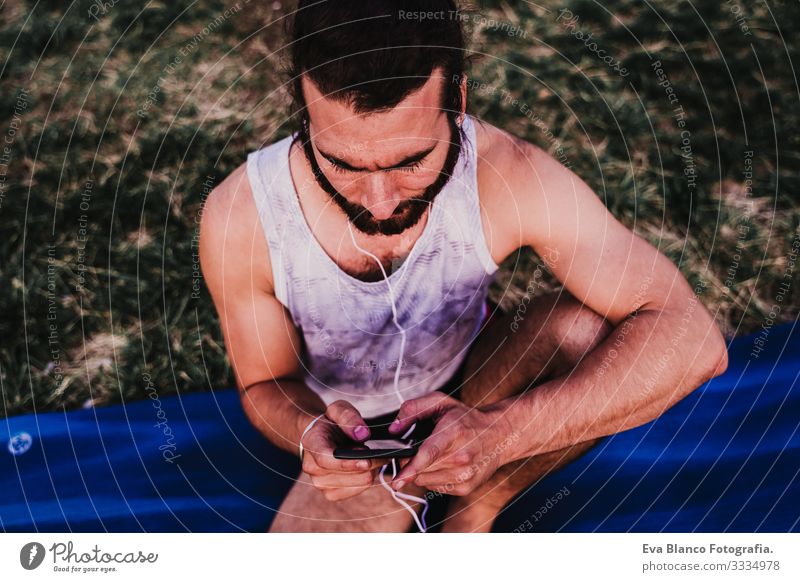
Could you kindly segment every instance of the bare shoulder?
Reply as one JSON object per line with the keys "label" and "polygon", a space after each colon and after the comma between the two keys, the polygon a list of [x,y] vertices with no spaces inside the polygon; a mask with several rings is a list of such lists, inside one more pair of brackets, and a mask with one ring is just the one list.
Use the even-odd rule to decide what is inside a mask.
{"label": "bare shoulder", "polygon": [[477,122],[475,126],[478,144],[479,170],[483,170],[481,178],[487,186],[494,190],[500,185],[505,185],[515,191],[523,184],[528,191],[533,186],[542,185],[560,174],[570,174],[570,170],[562,165],[546,151],[534,144],[516,136],[502,129],[485,122]]}
{"label": "bare shoulder", "polygon": [[485,221],[484,230],[496,263],[524,245],[522,233],[525,226],[522,222],[531,220],[531,210],[538,214],[547,212],[546,196],[554,190],[551,185],[562,172],[572,173],[541,148],[502,129],[485,122],[475,120],[478,161],[478,184],[480,200]]}
{"label": "bare shoulder", "polygon": [[200,253],[204,276],[212,292],[223,282],[232,283],[245,283],[247,288],[256,287],[272,294],[272,277],[268,249],[253,196],[245,162],[228,175],[208,196],[203,207],[200,236]]}

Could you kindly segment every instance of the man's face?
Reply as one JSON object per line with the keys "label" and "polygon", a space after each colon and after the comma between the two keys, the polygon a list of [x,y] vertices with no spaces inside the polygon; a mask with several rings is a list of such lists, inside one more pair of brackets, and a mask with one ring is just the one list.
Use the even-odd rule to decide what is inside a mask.
{"label": "man's face", "polygon": [[425,85],[388,111],[356,115],[348,105],[325,98],[311,81],[304,77],[302,84],[310,121],[306,127],[309,135],[299,135],[305,143],[304,149],[317,182],[347,215],[355,227],[367,234],[396,235],[415,225],[450,178],[459,156],[461,146],[458,128],[441,106],[445,79],[436,71]]}

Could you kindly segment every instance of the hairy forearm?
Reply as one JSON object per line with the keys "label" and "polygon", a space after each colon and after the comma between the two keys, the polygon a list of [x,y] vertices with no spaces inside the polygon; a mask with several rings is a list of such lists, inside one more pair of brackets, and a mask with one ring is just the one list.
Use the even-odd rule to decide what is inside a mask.
{"label": "hairy forearm", "polygon": [[309,388],[302,381],[285,379],[261,382],[250,386],[241,392],[241,400],[244,411],[253,426],[257,429],[276,446],[293,453],[297,453],[299,438],[303,430],[313,418],[325,411],[325,406],[322,400]]}
{"label": "hairy forearm", "polygon": [[507,462],[568,447],[574,444],[634,428],[655,419],[707,380],[724,370],[727,358],[723,339],[716,326],[700,304],[689,301],[683,309],[670,311],[642,311],[627,318],[569,374],[552,380],[527,392],[521,396],[502,401],[489,408],[504,419],[503,424],[522,435],[518,445],[508,452]]}

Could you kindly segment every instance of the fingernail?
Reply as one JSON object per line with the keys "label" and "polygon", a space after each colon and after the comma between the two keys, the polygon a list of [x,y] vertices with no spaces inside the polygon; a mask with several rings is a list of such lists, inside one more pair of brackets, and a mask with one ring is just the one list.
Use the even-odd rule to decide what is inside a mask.
{"label": "fingernail", "polygon": [[364,439],[368,436],[369,432],[368,429],[364,426],[359,426],[355,429],[354,433],[357,439],[362,440],[360,439]]}
{"label": "fingernail", "polygon": [[368,461],[364,460],[360,461],[359,460],[357,467],[360,469],[368,469],[370,465],[370,464]]}
{"label": "fingernail", "polygon": [[395,419],[391,424],[389,428],[390,431],[394,431],[398,429],[401,423],[399,419]]}
{"label": "fingernail", "polygon": [[399,490],[405,485],[405,481],[401,481],[398,481],[392,484],[395,490]]}

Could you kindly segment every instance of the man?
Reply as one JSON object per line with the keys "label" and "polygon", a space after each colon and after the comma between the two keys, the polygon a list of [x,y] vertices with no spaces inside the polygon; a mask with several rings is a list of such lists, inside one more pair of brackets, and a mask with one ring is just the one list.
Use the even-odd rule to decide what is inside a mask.
{"label": "man", "polygon": [[[385,461],[338,460],[331,453],[337,445],[368,440],[369,426],[393,421],[389,430],[398,436],[419,420],[433,420],[433,432],[390,484],[397,491],[420,497],[430,491],[452,495],[443,531],[488,531],[499,510],[518,492],[587,451],[602,437],[649,422],[727,366],[725,343],[714,322],[677,269],[660,253],[617,221],[582,180],[537,147],[467,115],[463,36],[453,1],[337,1],[335,11],[322,3],[300,2],[292,30],[292,89],[298,133],[255,152],[210,195],[203,213],[200,251],[204,274],[219,314],[225,341],[248,418],[274,444],[302,456],[302,471],[275,518],[271,531],[408,531],[413,519],[378,483],[377,474]],[[523,246],[533,247],[565,288],[552,296],[527,296],[515,311],[487,313],[486,293],[500,262]]]}

